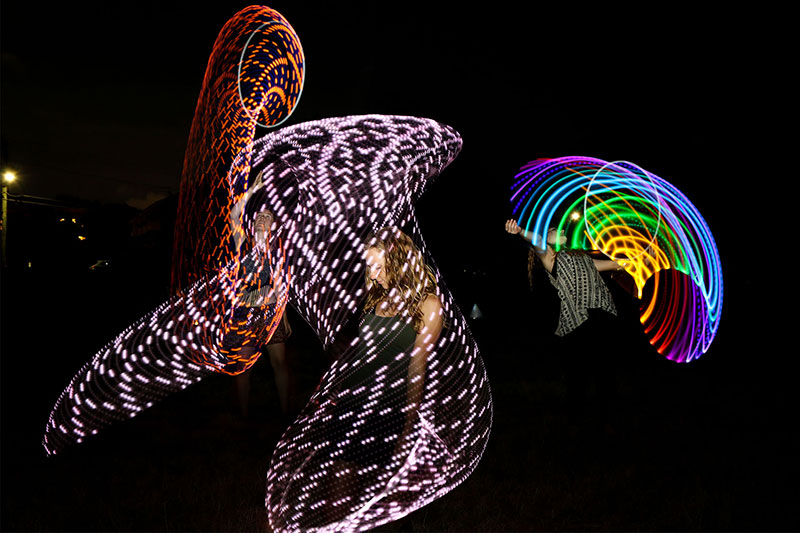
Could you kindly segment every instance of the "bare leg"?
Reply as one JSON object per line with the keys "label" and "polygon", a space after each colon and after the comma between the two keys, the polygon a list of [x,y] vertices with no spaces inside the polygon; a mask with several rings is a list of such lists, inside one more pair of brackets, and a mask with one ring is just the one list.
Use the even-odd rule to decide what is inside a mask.
{"label": "bare leg", "polygon": [[[243,417],[247,417],[249,413],[249,400],[251,384],[250,379],[251,368],[241,373],[234,376],[234,386],[237,404],[240,412]],[[248,357],[254,353],[256,349],[247,347],[249,353],[245,354],[243,349],[242,355]]]}
{"label": "bare leg", "polygon": [[267,345],[267,350],[274,373],[274,377],[282,413],[287,415],[289,408],[290,371],[286,356],[286,349],[285,344],[281,342]]}

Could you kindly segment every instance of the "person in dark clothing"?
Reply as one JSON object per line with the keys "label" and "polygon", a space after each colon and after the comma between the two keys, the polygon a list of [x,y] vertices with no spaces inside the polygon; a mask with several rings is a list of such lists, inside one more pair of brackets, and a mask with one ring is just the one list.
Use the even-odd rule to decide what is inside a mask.
{"label": "person in dark clothing", "polygon": [[[248,235],[242,227],[242,212],[247,202],[263,185],[260,174],[252,186],[232,208],[230,216],[231,231],[237,251],[247,242],[250,249],[241,262],[239,276],[245,284],[240,306],[234,312],[234,317],[249,315],[251,322],[266,321],[265,306],[275,305],[276,299],[270,276],[270,268],[263,259],[270,231],[276,224],[274,214],[268,210],[259,211],[254,218],[252,230]],[[285,310],[275,330],[267,343],[255,341],[246,343],[240,347],[238,356],[245,360],[254,357],[256,352],[263,350],[267,353],[272,367],[282,415],[288,415],[291,408],[290,404],[293,379],[287,359],[285,342],[292,332]],[[237,404],[241,414],[247,418],[249,411],[249,397],[252,366],[234,376],[234,392]],[[236,332],[227,334],[222,344],[229,347],[242,340]],[[268,330],[267,323],[261,323],[254,326],[260,330]]]}
{"label": "person in dark clothing", "polygon": [[[365,253],[367,291],[355,351],[348,359],[349,370],[340,378],[327,434],[338,450],[328,483],[332,502],[346,498],[367,501],[378,487],[385,485],[384,476],[401,468],[411,450],[419,429],[420,413],[428,359],[444,327],[443,310],[435,278],[410,238],[398,229],[390,227],[375,232],[366,240]],[[331,507],[324,511],[330,521],[338,520],[344,510]]]}

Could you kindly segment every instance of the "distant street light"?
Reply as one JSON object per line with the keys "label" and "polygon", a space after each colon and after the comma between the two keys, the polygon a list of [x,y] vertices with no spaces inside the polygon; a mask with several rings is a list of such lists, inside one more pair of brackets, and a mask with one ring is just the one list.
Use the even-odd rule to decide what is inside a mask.
{"label": "distant street light", "polygon": [[2,181],[2,268],[7,266],[6,252],[7,222],[7,207],[8,185],[16,179],[15,173],[10,171],[3,172]]}

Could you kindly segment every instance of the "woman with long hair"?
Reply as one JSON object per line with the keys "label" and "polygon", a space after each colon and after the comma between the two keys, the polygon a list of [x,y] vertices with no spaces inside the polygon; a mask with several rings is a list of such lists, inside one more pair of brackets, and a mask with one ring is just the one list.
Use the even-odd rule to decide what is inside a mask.
{"label": "woman with long hair", "polygon": [[[617,311],[611,294],[599,272],[624,271],[624,265],[614,260],[595,258],[583,251],[565,248],[566,236],[556,228],[549,228],[545,243],[528,231],[520,227],[514,219],[508,219],[505,224],[505,229],[509,234],[518,235],[531,244],[528,254],[528,277],[532,286],[534,268],[541,266],[547,273],[550,281],[557,291],[560,302],[558,325],[555,334],[560,340],[562,361],[566,369],[568,417],[572,423],[578,423],[591,405],[596,412],[593,422],[607,425],[608,411],[616,396],[615,391],[613,369],[617,355],[609,345],[618,326],[616,322]],[[596,398],[591,399],[591,388],[595,390]]]}
{"label": "woman with long hair", "polygon": [[[368,361],[343,379],[339,389],[356,387],[375,378],[376,371],[384,368],[407,382],[402,427],[399,440],[391,445],[391,449],[409,434],[421,403],[427,359],[443,329],[442,307],[435,278],[420,252],[409,237],[397,228],[387,227],[373,233],[367,238],[364,255],[366,265],[365,284],[367,289],[359,331],[358,350]],[[394,364],[400,354],[407,354],[403,364]],[[400,420],[394,412],[394,425]]]}
{"label": "woman with long hair", "polygon": [[[379,486],[386,485],[379,477],[400,469],[412,447],[414,438],[418,435],[428,359],[436,344],[444,327],[443,309],[436,279],[411,239],[396,227],[387,227],[374,232],[367,238],[364,253],[366,294],[354,352],[347,356],[347,370],[338,384],[327,438],[336,443],[339,450],[328,485],[332,502],[346,498],[368,499]],[[325,510],[330,521],[339,520],[344,509],[333,506]]]}
{"label": "woman with long hair", "polygon": [[[383,358],[398,354],[392,352],[411,349],[411,355],[409,360],[407,406],[418,408],[421,401],[427,357],[443,329],[442,308],[436,281],[432,272],[425,263],[422,254],[407,235],[396,228],[385,228],[368,237],[365,254],[367,294],[363,308],[364,312],[361,327],[362,331],[379,328],[387,322],[403,323],[393,346],[387,345],[381,352]],[[403,435],[408,434],[413,409],[409,409]]]}
{"label": "woman with long hair", "polygon": [[[599,273],[606,271],[624,271],[624,265],[609,259],[599,259],[591,257],[583,251],[565,248],[566,236],[556,228],[549,228],[544,247],[533,243],[528,252],[528,269],[529,283],[533,283],[533,269],[540,264],[546,271],[551,282],[557,290],[561,301],[558,327],[555,334],[561,338],[575,330],[586,321],[593,310],[601,310],[616,316],[616,310],[611,294]],[[518,235],[531,244],[535,241],[534,236],[519,226],[515,220],[511,219],[505,223],[505,230],[512,235]],[[556,244],[561,249],[556,251]]]}

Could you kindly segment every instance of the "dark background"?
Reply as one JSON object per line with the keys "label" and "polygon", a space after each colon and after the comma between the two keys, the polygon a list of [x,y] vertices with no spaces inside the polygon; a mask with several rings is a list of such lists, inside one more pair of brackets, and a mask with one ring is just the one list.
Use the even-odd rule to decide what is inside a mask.
{"label": "dark background", "polygon": [[[461,133],[465,146],[456,161],[431,185],[417,207],[426,240],[465,315],[478,302],[485,317],[471,321],[494,389],[496,416],[492,439],[478,470],[457,490],[394,526],[402,530],[685,530],[798,529],[798,445],[790,336],[786,329],[784,274],[772,269],[775,252],[764,253],[792,202],[787,173],[767,171],[767,162],[789,154],[772,141],[785,121],[782,13],[640,7],[627,9],[501,5],[272,2],[296,29],[306,53],[306,82],[297,109],[286,125],[327,117],[369,113],[417,115],[448,123]],[[263,529],[263,481],[272,448],[280,434],[268,367],[253,387],[261,418],[239,422],[227,411],[225,378],[210,379],[61,458],[45,459],[39,443],[49,410],[73,374],[104,344],[167,297],[171,225],[186,143],[204,71],[217,32],[245,3],[48,4],[2,3],[2,164],[19,175],[9,193],[56,200],[53,207],[10,206],[8,264],[2,279],[2,502],[3,530],[240,530]],[[525,284],[525,249],[503,232],[513,174],[531,159],[569,155],[629,160],[673,183],[694,203],[710,227],[721,253],[725,288],[721,327],[709,352],[690,365],[673,365],[629,341],[626,353],[636,354],[620,374],[622,408],[614,438],[576,437],[561,416],[562,373],[551,339],[556,305],[542,278],[532,294]],[[310,392],[328,360],[295,315],[296,333],[289,348],[301,382],[299,395]],[[73,240],[79,229],[49,222],[53,214],[74,213],[93,233],[84,247]],[[132,231],[131,220],[145,213],[159,222],[148,231]],[[624,316],[636,303],[615,292]],[[88,265],[110,257],[112,266],[90,272]]]}

